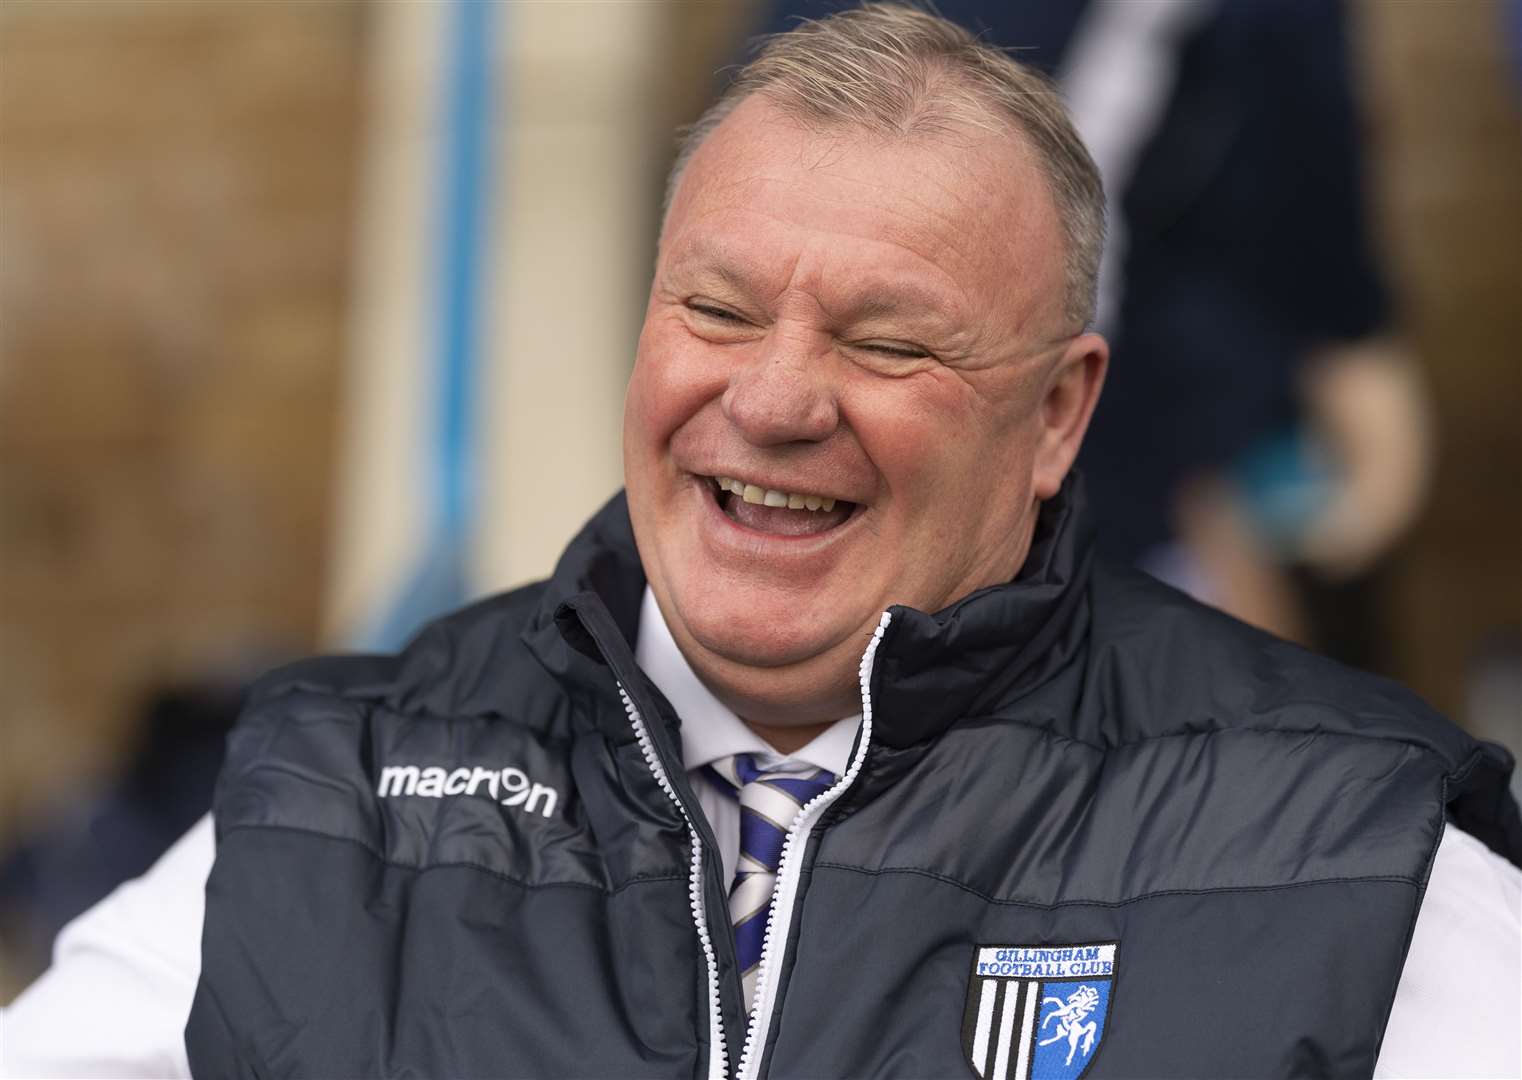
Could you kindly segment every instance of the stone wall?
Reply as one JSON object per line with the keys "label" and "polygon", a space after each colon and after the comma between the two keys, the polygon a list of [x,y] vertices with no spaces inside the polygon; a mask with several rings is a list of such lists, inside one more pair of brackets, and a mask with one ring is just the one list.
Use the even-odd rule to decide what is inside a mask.
{"label": "stone wall", "polygon": [[0,9],[0,660],[0,840],[79,784],[113,770],[136,696],[151,683],[222,670],[310,647],[318,624],[330,489],[333,419],[345,300],[364,11],[348,4],[109,3],[4,3]]}

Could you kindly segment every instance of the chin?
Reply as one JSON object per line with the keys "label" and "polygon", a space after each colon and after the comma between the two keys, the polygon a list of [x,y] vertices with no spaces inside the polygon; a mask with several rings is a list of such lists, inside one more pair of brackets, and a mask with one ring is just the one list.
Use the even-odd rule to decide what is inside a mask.
{"label": "chin", "polygon": [[749,622],[737,632],[735,621],[709,626],[690,627],[694,640],[707,655],[703,673],[715,694],[746,720],[781,727],[830,722],[859,709],[858,665],[865,640],[858,649],[854,630],[834,637],[819,635],[816,627],[812,637],[805,637],[808,627],[781,627],[776,633],[752,629],[757,623]]}
{"label": "chin", "polygon": [[773,589],[738,587],[731,582],[708,585],[693,580],[673,596],[680,621],[693,641],[709,654],[733,664],[765,669],[787,668],[836,650],[842,643],[856,637],[857,626],[842,616],[839,607],[800,603],[787,594]]}

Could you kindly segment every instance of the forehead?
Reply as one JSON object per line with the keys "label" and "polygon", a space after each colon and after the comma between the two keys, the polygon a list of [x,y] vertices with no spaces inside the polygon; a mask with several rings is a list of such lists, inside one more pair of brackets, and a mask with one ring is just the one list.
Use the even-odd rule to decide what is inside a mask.
{"label": "forehead", "polygon": [[897,294],[938,293],[967,304],[1036,309],[1062,297],[1062,251],[1056,211],[1045,180],[1023,139],[1012,129],[1005,135],[968,127],[933,136],[904,137],[800,122],[762,97],[743,101],[697,150],[678,187],[662,235],[662,264],[717,274],[793,273],[809,263],[839,292],[859,283],[892,284]]}

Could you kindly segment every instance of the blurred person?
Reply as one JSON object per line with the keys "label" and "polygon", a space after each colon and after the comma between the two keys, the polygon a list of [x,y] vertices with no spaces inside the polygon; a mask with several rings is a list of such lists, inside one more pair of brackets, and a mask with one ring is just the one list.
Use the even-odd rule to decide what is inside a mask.
{"label": "blurred person", "polygon": [[[1103,133],[1114,210],[1125,240],[1111,250],[1109,315],[1119,364],[1083,463],[1095,486],[1111,554],[1131,559],[1257,625],[1314,644],[1359,667],[1389,666],[1377,575],[1383,558],[1415,521],[1424,503],[1432,467],[1431,411],[1426,386],[1402,338],[1372,243],[1363,173],[1363,133],[1353,89],[1345,5],[1339,2],[1262,3],[1257,0],[1184,1],[1151,6],[1092,4],[1067,50],[1063,75],[1087,127]],[[1159,86],[1127,104],[1104,85],[1106,65],[1119,53],[1150,50]]]}
{"label": "blurred person", "polygon": [[0,925],[5,926],[5,954],[11,963],[34,974],[45,968],[53,942],[63,926],[123,883],[144,873],[174,841],[209,811],[225,738],[241,709],[243,680],[207,679],[196,682],[161,685],[150,690],[133,713],[133,740],[121,775],[94,798],[80,798],[78,792],[32,828],[23,830],[0,860]]}
{"label": "blurred person", "polygon": [[[1256,625],[1316,646],[1362,668],[1389,666],[1377,577],[1383,558],[1416,520],[1429,486],[1433,440],[1427,388],[1399,333],[1369,232],[1362,157],[1363,136],[1352,85],[1345,6],[1337,0],[1151,0],[1144,4],[1086,0],[945,0],[937,9],[1057,79],[1106,182],[1112,233],[1101,272],[1098,328],[1112,344],[1116,363],[1080,460],[1093,495],[1100,548]],[[773,29],[841,6],[838,0],[780,0],[762,20]]]}
{"label": "blurred person", "polygon": [[66,930],[53,968],[5,1014],[6,1070],[25,1075],[1019,1076],[1479,1075],[1515,1071],[1522,824],[1505,788],[1510,756],[1459,731],[1397,685],[1319,659],[1095,556],[1091,511],[1074,464],[1107,371],[1108,345],[1092,330],[1104,204],[1097,173],[1052,90],[1034,73],[939,17],[891,5],[868,5],[774,38],[688,136],[676,167],[625,413],[625,487],[569,546],[551,580],[484,601],[426,627],[399,655],[312,659],[264,678],[232,735],[214,809],[156,868]]}

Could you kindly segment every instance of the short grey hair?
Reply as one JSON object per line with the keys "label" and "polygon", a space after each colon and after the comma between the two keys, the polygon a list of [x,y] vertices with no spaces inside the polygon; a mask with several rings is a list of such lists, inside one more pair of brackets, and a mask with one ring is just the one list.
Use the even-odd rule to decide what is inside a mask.
{"label": "short grey hair", "polygon": [[682,135],[666,188],[665,207],[668,211],[681,178],[697,149],[743,100],[757,93],[804,122],[847,125],[883,135],[904,137],[948,135],[968,126],[1005,135],[1012,125],[1032,146],[1056,205],[1066,247],[1064,312],[1071,323],[1087,328],[1094,319],[1105,226],[1105,201],[1099,172],[1076,131],[1055,86],[1045,76],[944,18],[900,3],[866,3],[763,39],[754,58],[740,70],[721,97]]}

